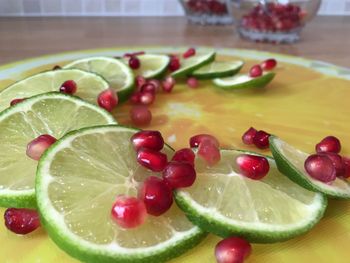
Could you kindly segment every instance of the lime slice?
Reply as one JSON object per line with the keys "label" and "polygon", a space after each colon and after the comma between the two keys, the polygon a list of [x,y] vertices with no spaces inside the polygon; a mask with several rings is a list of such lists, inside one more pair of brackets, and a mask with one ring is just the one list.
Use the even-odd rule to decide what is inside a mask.
{"label": "lime slice", "polygon": [[96,125],[111,124],[116,123],[112,116],[107,112],[99,107],[86,102],[77,98],[56,92],[54,93],[47,93],[35,96],[15,105],[0,113],[0,165],[1,169],[0,184],[0,206],[9,207],[36,207],[35,198],[34,185],[37,162],[26,156],[26,145],[35,138],[42,134],[49,134],[57,138],[59,138],[69,131],[89,126]]}
{"label": "lime slice", "polygon": [[134,75],[131,69],[124,63],[120,60],[112,58],[106,57],[91,57],[74,61],[69,64],[64,66],[64,68],[76,68],[95,73],[103,77],[109,83],[110,87],[117,91],[118,95],[120,101],[126,101],[133,91],[134,83]]}
{"label": "lime slice", "polygon": [[271,72],[264,72],[262,76],[254,78],[253,78],[246,74],[239,74],[231,77],[223,78],[217,78],[213,80],[213,83],[218,87],[225,89],[238,89],[255,88],[262,87],[266,86],[269,82],[271,82],[275,75],[275,73]]}
{"label": "lime slice", "polygon": [[283,241],[304,233],[313,227],[323,215],[327,204],[327,199],[321,194],[306,190],[279,173],[273,159],[269,158],[270,172],[261,180],[253,180],[240,175],[235,160],[237,156],[245,152],[233,150],[221,150],[222,159],[218,165],[211,168],[206,167],[197,157],[196,163],[197,177],[195,184],[191,187],[182,189],[176,193],[176,200],[179,206],[186,214],[191,221],[207,231],[223,237],[235,235],[242,236],[253,242],[262,243]]}
{"label": "lime slice", "polygon": [[[72,256],[86,262],[162,262],[180,254],[197,244],[206,235],[197,227],[192,225],[180,209],[174,204],[170,210],[158,217],[148,216],[145,223],[137,228],[126,230],[114,223],[110,216],[112,206],[117,195],[123,194],[136,197],[139,184],[148,176],[157,174],[145,169],[137,164],[135,151],[130,142],[130,138],[137,130],[114,125],[88,128],[72,132],[64,137],[46,152],[40,161],[37,172],[36,189],[39,210],[43,223],[51,238],[64,250]],[[173,150],[166,146],[166,154],[172,154]]]}
{"label": "lime slice", "polygon": [[283,141],[279,138],[274,136],[270,136],[270,148],[273,155],[276,161],[278,169],[287,176],[293,181],[303,187],[312,191],[319,192],[323,193],[330,197],[334,198],[343,199],[350,199],[350,183],[344,179],[338,178],[330,184],[327,184],[312,178],[313,177],[309,176],[304,167],[304,163],[307,158],[310,155],[297,149]]}
{"label": "lime slice", "polygon": [[216,53],[215,52],[212,52],[203,54],[199,53],[200,54],[185,59],[181,59],[180,64],[181,62],[181,68],[177,70],[172,73],[171,75],[175,78],[179,77],[183,77],[190,74],[194,71],[215,60]]}
{"label": "lime slice", "polygon": [[26,98],[43,93],[54,91],[59,91],[60,86],[67,80],[74,80],[77,84],[78,89],[75,95],[96,105],[98,94],[102,91],[108,88],[108,83],[98,75],[77,69],[67,69],[65,70],[58,70],[42,72],[19,81],[11,85],[2,91],[0,93],[0,111],[1,111],[9,107],[12,100],[18,98]]}
{"label": "lime slice", "polygon": [[167,70],[168,65],[170,60],[169,56],[165,55],[151,54],[145,54],[143,55],[138,55],[137,57],[140,61],[140,67],[138,70],[134,71],[135,75],[140,75],[148,79],[153,78],[158,78],[162,76]]}
{"label": "lime slice", "polygon": [[217,61],[215,61],[202,67],[193,72],[194,73],[190,74],[198,79],[206,79],[219,78],[231,76],[239,72],[242,67],[245,63],[242,61],[225,61],[221,62]]}

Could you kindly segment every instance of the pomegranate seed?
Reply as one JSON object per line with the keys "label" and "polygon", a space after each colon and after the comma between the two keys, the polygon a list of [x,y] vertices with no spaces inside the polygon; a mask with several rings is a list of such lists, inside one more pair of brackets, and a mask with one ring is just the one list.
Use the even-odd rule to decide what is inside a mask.
{"label": "pomegranate seed", "polygon": [[311,177],[315,179],[326,183],[330,183],[336,179],[336,169],[331,159],[327,156],[326,155],[314,154],[315,155],[311,155],[305,160],[304,167],[307,172]]}
{"label": "pomegranate seed", "polygon": [[57,65],[56,65],[51,69],[53,70],[57,70],[61,69],[61,66]]}
{"label": "pomegranate seed", "polygon": [[328,152],[339,153],[341,149],[341,144],[338,138],[337,138],[333,136],[327,136],[318,143],[315,148],[317,153],[324,152]]}
{"label": "pomegranate seed", "polygon": [[342,157],[343,161],[343,164],[345,168],[345,172],[343,176],[345,178],[349,178],[350,176],[350,159],[346,157]]}
{"label": "pomegranate seed", "polygon": [[98,99],[97,99],[99,106],[110,112],[117,106],[118,102],[118,97],[116,93],[113,89],[107,89],[103,91],[98,95]]}
{"label": "pomegranate seed", "polygon": [[21,208],[22,209],[13,208],[9,208],[4,212],[5,225],[9,230],[17,234],[25,235],[37,229],[40,225],[39,215],[38,214],[36,210]]}
{"label": "pomegranate seed", "polygon": [[39,160],[41,156],[47,148],[49,148],[52,144],[56,142],[56,139],[50,135],[46,134],[38,136],[36,139],[35,139],[28,143],[26,151],[27,156],[34,160]]}
{"label": "pomegranate seed", "polygon": [[143,85],[140,89],[141,94],[142,93],[149,92],[155,94],[156,92],[156,87],[152,84],[148,82],[147,83]]}
{"label": "pomegranate seed", "polygon": [[155,94],[151,92],[143,92],[142,94],[141,92],[140,99],[140,103],[145,105],[149,105],[153,103],[155,99]]}
{"label": "pomegranate seed", "polygon": [[195,55],[196,54],[196,50],[194,48],[190,48],[183,54],[183,58],[188,58]]}
{"label": "pomegranate seed", "polygon": [[175,79],[173,77],[169,76],[162,82],[162,88],[164,92],[170,93],[174,87],[176,83]]}
{"label": "pomegranate seed", "polygon": [[189,148],[184,148],[175,152],[174,156],[172,157],[172,161],[183,162],[191,164],[193,166],[194,166],[195,156],[194,152]]}
{"label": "pomegranate seed", "polygon": [[111,214],[112,219],[119,225],[124,228],[134,228],[144,223],[146,219],[147,213],[145,205],[142,201],[134,197],[118,196],[115,202],[112,207]]}
{"label": "pomegranate seed", "polygon": [[277,61],[275,59],[271,58],[272,59],[268,59],[262,62],[261,65],[262,69],[267,71],[271,70],[276,67],[277,63]]}
{"label": "pomegranate seed", "polygon": [[216,164],[220,161],[221,157],[220,151],[217,145],[211,140],[205,139],[207,140],[203,140],[199,145],[197,155],[201,158],[210,166],[214,166]]}
{"label": "pomegranate seed", "polygon": [[135,56],[131,56],[128,63],[129,63],[129,67],[134,70],[139,69],[141,65],[140,60]]}
{"label": "pomegranate seed", "polygon": [[155,79],[150,79],[152,80],[148,80],[148,84],[150,84],[154,86],[155,88],[155,92],[159,91],[161,88],[161,84],[159,80]]}
{"label": "pomegranate seed", "polygon": [[262,130],[260,130],[256,132],[256,134],[253,139],[253,142],[255,146],[261,149],[264,149],[269,148],[269,140],[270,134]]}
{"label": "pomegranate seed", "polygon": [[136,77],[135,80],[137,89],[140,91],[141,87],[146,84],[147,80],[142,76],[141,77],[140,75]]}
{"label": "pomegranate seed", "polygon": [[173,196],[171,188],[167,185],[165,181],[160,178],[154,176],[150,176],[144,181],[143,186],[140,191],[140,197],[143,201],[146,207],[148,214],[155,216],[159,216],[163,214],[168,210],[169,210],[172,205],[173,201]]}
{"label": "pomegranate seed", "polygon": [[163,178],[169,186],[173,189],[182,188],[191,186],[194,182],[196,178],[196,172],[194,168],[191,164],[171,161],[168,164],[165,168],[163,172]]}
{"label": "pomegranate seed", "polygon": [[236,237],[230,237],[221,241],[216,245],[215,249],[215,253],[216,259],[218,263],[242,263],[244,262],[246,258],[248,258],[251,253],[252,248],[249,242],[242,238]]}
{"label": "pomegranate seed", "polygon": [[258,76],[262,76],[263,72],[263,71],[260,65],[255,65],[250,69],[249,74],[249,76],[253,78],[260,77]]}
{"label": "pomegranate seed", "polygon": [[255,136],[257,132],[257,130],[255,128],[251,127],[243,134],[242,139],[243,143],[249,145],[253,144],[253,141]]}
{"label": "pomegranate seed", "polygon": [[158,151],[153,150],[144,148],[138,150],[137,155],[137,160],[139,164],[155,172],[159,172],[163,171],[167,164],[167,155]]}
{"label": "pomegranate seed", "polygon": [[219,142],[214,136],[207,134],[199,134],[190,138],[190,146],[191,148],[198,147],[201,142],[205,140],[209,140],[217,147],[219,147]]}
{"label": "pomegranate seed", "polygon": [[19,99],[14,99],[10,102],[10,106],[16,105],[17,104],[25,100],[25,98],[17,98]]}
{"label": "pomegranate seed", "polygon": [[240,171],[243,175],[247,177],[255,180],[259,180],[266,176],[269,171],[269,164],[268,160],[264,157],[260,156],[245,154],[241,154],[243,155],[239,155],[236,159],[236,162],[238,166]]}
{"label": "pomegranate seed", "polygon": [[61,85],[59,90],[60,92],[68,94],[72,94],[76,93],[77,89],[77,85],[75,81],[73,80],[68,80],[66,81]]}
{"label": "pomegranate seed", "polygon": [[193,77],[191,77],[187,79],[187,85],[191,88],[197,88],[199,84],[197,79]]}
{"label": "pomegranate seed", "polygon": [[132,94],[130,98],[130,102],[134,104],[139,104],[140,102],[141,92],[136,92]]}
{"label": "pomegranate seed", "polygon": [[181,66],[179,58],[175,56],[171,56],[170,58],[169,67],[168,65],[169,70],[173,72],[174,71],[178,70]]}
{"label": "pomegranate seed", "polygon": [[136,133],[131,137],[131,141],[136,151],[140,149],[141,148],[145,148],[157,151],[159,151],[163,148],[164,144],[164,140],[160,132],[159,131],[145,130],[144,131],[140,131]]}
{"label": "pomegranate seed", "polygon": [[130,117],[132,121],[135,125],[142,126],[144,126],[149,125],[152,119],[152,115],[150,110],[146,107],[148,106],[139,105],[138,106],[134,106],[130,111]]}
{"label": "pomegranate seed", "polygon": [[339,177],[344,177],[346,170],[345,163],[344,165],[343,159],[339,154],[335,153],[327,152],[323,152],[325,153],[320,153],[320,155],[325,155],[329,158],[330,158],[336,170],[336,176]]}

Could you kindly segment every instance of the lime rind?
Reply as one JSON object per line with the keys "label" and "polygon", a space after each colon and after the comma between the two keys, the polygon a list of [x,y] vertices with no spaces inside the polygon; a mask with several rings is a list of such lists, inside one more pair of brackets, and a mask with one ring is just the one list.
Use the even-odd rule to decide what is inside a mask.
{"label": "lime rind", "polygon": [[192,76],[197,78],[198,79],[208,79],[219,78],[228,77],[234,75],[240,71],[244,64],[244,62],[242,61],[225,61],[221,62],[219,61],[215,61],[211,63],[206,65],[205,65],[191,73]]}
{"label": "lime rind", "polygon": [[[350,183],[344,179],[338,178],[331,184],[327,184],[317,180],[308,175],[304,168],[304,163],[308,155],[308,154],[297,149],[283,141],[279,138],[275,136],[270,136],[270,149],[276,161],[277,166],[281,173],[285,175],[290,179],[301,186],[311,191],[323,193],[324,194],[331,198],[340,199],[350,199]],[[290,157],[292,153],[294,157]]]}
{"label": "lime rind", "polygon": [[142,55],[138,55],[137,57],[140,61],[140,69],[139,69],[135,71],[135,75],[140,75],[147,79],[158,78],[160,78],[166,73],[168,65],[170,61],[170,60],[169,56],[165,55],[155,54],[144,54]]}
{"label": "lime rind", "polygon": [[275,72],[264,72],[262,76],[254,78],[251,78],[249,75],[245,74],[238,74],[232,77],[224,78],[217,78],[213,80],[213,84],[218,87],[223,89],[230,90],[242,89],[253,88],[259,88],[264,87],[269,83],[272,81],[275,76]]}

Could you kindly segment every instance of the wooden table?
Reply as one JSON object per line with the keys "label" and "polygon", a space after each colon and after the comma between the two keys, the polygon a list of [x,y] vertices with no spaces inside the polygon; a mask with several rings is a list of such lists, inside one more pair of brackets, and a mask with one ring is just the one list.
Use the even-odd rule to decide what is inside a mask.
{"label": "wooden table", "polygon": [[257,44],[240,39],[234,31],[234,26],[210,26],[206,27],[187,24],[186,19],[178,17],[174,18],[169,18],[0,18],[0,64],[35,56],[73,50],[120,46],[143,45],[182,45],[186,46],[199,45],[241,48],[263,50],[300,56],[315,59],[322,60],[350,68],[350,17],[318,17],[303,30],[302,41],[296,44],[287,45]]}

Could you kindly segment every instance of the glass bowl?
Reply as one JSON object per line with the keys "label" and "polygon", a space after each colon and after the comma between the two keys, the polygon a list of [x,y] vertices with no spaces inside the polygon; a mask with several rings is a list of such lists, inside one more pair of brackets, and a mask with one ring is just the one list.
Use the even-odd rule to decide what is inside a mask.
{"label": "glass bowl", "polygon": [[241,37],[258,42],[287,43],[292,43],[298,41],[300,38],[300,33],[305,24],[309,21],[316,15],[321,3],[321,0],[254,0],[232,0],[232,9],[233,15],[236,21],[237,29]]}
{"label": "glass bowl", "polygon": [[224,25],[233,23],[233,17],[231,11],[232,11],[231,4],[231,0],[179,0],[184,9],[188,20],[191,23],[199,24],[204,25]]}

